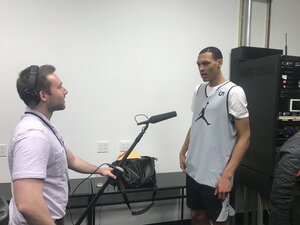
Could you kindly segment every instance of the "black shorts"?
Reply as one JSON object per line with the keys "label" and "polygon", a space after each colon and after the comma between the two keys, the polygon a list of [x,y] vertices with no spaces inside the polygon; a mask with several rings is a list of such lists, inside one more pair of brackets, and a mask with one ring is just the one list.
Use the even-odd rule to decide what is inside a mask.
{"label": "black shorts", "polygon": [[186,181],[187,201],[187,205],[191,210],[195,211],[199,210],[207,212],[206,213],[207,218],[213,221],[216,221],[220,214],[222,210],[222,203],[223,201],[218,199],[216,194],[214,196],[215,188],[205,185],[200,184],[188,175],[186,175]]}

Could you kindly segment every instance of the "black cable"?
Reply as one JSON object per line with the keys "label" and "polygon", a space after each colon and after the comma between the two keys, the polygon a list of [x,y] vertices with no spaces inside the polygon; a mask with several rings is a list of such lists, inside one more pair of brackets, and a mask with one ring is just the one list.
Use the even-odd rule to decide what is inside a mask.
{"label": "black cable", "polygon": [[[75,188],[72,193],[69,197],[73,197],[76,191],[80,186],[83,183],[93,175],[95,174],[98,169],[105,165],[106,165],[114,169],[118,169],[116,170],[120,171],[123,169],[117,166],[114,166],[108,163],[104,163],[100,165],[93,171],[93,172],[79,183]],[[74,223],[72,213],[70,208],[69,207],[68,212],[69,212],[72,225],[74,225]]]}
{"label": "black cable", "polygon": [[83,182],[84,182],[93,175],[94,175],[96,171],[104,165],[108,165],[108,163],[104,163],[102,164],[95,169],[91,174],[80,182],[75,188],[71,195],[72,196],[73,196],[75,192]]}
{"label": "black cable", "polygon": [[137,119],[137,117],[141,117],[142,116],[146,118],[147,121],[149,119],[147,115],[143,114],[138,114],[134,116],[134,119],[137,124],[139,123]]}

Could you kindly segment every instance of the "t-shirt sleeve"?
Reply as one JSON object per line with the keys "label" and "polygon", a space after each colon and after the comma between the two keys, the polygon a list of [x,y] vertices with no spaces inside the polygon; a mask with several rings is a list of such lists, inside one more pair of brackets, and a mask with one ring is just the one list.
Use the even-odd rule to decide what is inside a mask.
{"label": "t-shirt sleeve", "polygon": [[12,174],[12,180],[30,178],[45,179],[47,174],[47,168],[48,162],[50,155],[50,145],[47,139],[44,134],[40,131],[36,130],[30,130],[25,133],[21,134],[17,139],[14,146],[13,158],[12,163],[13,161]]}
{"label": "t-shirt sleeve", "polygon": [[245,93],[243,89],[239,86],[235,86],[230,90],[228,98],[229,114],[230,114],[235,117],[235,118],[240,119],[244,118],[249,117],[249,113],[247,107],[247,102]]}

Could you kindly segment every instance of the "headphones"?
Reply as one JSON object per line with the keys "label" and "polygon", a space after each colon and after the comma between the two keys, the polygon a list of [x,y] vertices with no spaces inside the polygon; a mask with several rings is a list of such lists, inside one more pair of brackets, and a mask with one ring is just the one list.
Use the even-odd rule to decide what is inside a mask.
{"label": "headphones", "polygon": [[33,66],[30,66],[30,71],[28,83],[28,88],[25,88],[21,95],[21,98],[27,106],[32,107],[36,106],[40,101],[39,93],[37,93],[35,89],[36,87],[36,82],[38,75],[39,70],[39,66],[35,65],[31,65]]}

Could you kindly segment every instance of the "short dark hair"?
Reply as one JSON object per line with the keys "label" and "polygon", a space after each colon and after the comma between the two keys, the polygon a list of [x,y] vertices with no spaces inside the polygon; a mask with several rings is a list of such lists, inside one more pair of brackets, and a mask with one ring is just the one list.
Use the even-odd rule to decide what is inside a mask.
{"label": "short dark hair", "polygon": [[212,53],[212,57],[216,60],[219,59],[223,59],[223,56],[221,51],[217,47],[209,46],[211,47],[207,47],[200,51],[199,55],[207,52],[211,52]]}
{"label": "short dark hair", "polygon": [[[45,90],[48,94],[51,94],[50,89],[51,84],[49,80],[48,82],[47,76],[55,72],[55,67],[51,65],[42,65],[39,69],[35,85],[35,89],[34,89],[38,94],[41,90]],[[24,90],[29,88],[29,79],[31,66],[28,67],[20,72],[16,84],[18,93],[20,97],[21,97]]]}

